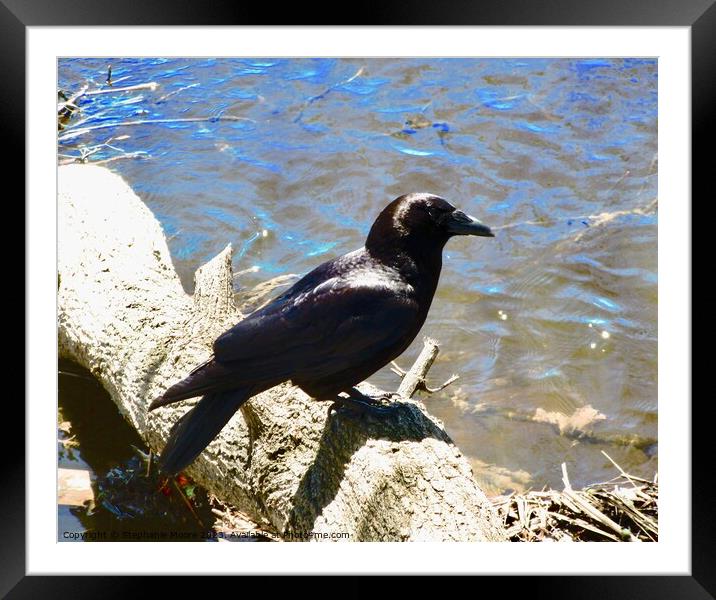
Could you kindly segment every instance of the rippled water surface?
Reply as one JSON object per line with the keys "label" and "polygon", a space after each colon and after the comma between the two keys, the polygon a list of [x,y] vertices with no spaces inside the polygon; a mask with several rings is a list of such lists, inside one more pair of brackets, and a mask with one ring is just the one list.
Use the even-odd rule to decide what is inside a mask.
{"label": "rippled water surface", "polygon": [[[452,239],[446,248],[440,285],[423,333],[438,338],[443,351],[430,373],[430,385],[437,385],[455,372],[461,379],[425,400],[430,411],[443,420],[454,441],[478,468],[484,463],[496,466],[478,475],[490,490],[561,485],[560,463],[566,462],[574,486],[611,478],[616,472],[602,450],[633,474],[652,477],[657,467],[657,65],[654,59],[82,59],[59,61],[59,87],[70,91],[103,85],[110,61],[115,88],[155,81],[158,89],[92,96],[81,104],[86,127],[127,121],[232,116],[242,119],[102,127],[74,136],[77,125],[60,132],[60,160],[112,138],[91,160],[111,159],[121,151],[148,153],[149,159],[118,159],[106,165],[123,176],[156,214],[166,232],[175,265],[189,291],[194,270],[231,242],[235,250],[236,287],[239,291],[281,274],[304,273],[323,261],[361,246],[374,217],[394,197],[415,190],[439,194],[496,229],[495,239]],[[371,379],[381,387],[395,388],[398,378],[386,367]],[[408,368],[423,344],[419,338],[397,363]]]}

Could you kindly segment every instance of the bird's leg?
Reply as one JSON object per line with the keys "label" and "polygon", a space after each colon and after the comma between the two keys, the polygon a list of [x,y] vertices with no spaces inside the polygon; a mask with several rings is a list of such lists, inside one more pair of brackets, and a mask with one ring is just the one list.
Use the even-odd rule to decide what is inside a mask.
{"label": "bird's leg", "polygon": [[349,396],[336,396],[333,403],[329,409],[329,414],[338,407],[343,407],[359,414],[363,414],[384,415],[393,413],[399,406],[396,402],[389,405],[382,404],[380,400],[389,400],[398,394],[388,393],[373,397],[364,394],[355,388],[352,388],[345,393]]}

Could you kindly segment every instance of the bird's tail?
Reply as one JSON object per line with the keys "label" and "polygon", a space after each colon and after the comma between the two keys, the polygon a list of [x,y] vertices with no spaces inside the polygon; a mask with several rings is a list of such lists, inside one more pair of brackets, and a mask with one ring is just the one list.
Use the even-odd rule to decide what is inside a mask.
{"label": "bird's tail", "polygon": [[179,419],[171,429],[169,439],[159,458],[159,466],[166,475],[173,475],[185,469],[204,449],[218,434],[232,416],[253,394],[253,387],[249,386],[227,391],[212,393],[205,396],[190,410]]}

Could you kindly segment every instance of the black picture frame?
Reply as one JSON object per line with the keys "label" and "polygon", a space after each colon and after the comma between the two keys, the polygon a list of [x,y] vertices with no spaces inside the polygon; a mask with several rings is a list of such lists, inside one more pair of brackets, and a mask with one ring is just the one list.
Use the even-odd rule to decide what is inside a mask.
{"label": "black picture frame", "polygon": [[[471,25],[494,26],[517,25],[590,26],[690,26],[692,45],[692,188],[704,182],[710,155],[705,144],[713,138],[716,97],[716,0],[592,0],[555,0],[547,3],[534,0],[465,0],[445,2],[404,2],[383,0],[349,12],[359,21],[353,25]],[[13,176],[24,190],[25,130],[26,28],[30,26],[131,25],[340,25],[346,7],[338,4],[328,6],[287,3],[279,10],[271,6],[218,0],[212,2],[152,0],[139,3],[104,0],[0,0],[2,82],[0,94],[6,142],[14,151],[5,155],[5,173]],[[706,403],[684,398],[664,398],[663,402],[691,403],[692,427],[692,568],[690,576],[574,576],[522,577],[492,582],[511,595],[548,593],[550,597],[682,599],[713,598],[716,593],[715,520],[710,491],[711,451]],[[110,595],[126,595],[147,592],[143,578],[111,576],[55,577],[26,576],[25,459],[14,452],[1,472],[0,518],[3,541],[0,545],[0,594],[11,598]],[[365,577],[353,576],[354,582],[339,583],[335,590],[355,596],[376,592],[380,584]],[[5,423],[25,422],[25,408],[18,402],[5,401]],[[173,594],[168,579],[160,593]],[[205,593],[222,593],[213,582]],[[250,593],[248,582],[239,593]],[[33,316],[25,312],[26,321]]]}

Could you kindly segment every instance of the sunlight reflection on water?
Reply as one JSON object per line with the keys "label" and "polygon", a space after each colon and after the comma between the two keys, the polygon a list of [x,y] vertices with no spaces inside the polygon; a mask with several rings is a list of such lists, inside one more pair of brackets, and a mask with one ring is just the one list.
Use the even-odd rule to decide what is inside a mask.
{"label": "sunlight reflection on water", "polygon": [[[657,437],[657,251],[657,64],[652,59],[251,59],[117,59],[112,61],[114,78],[126,77],[123,86],[157,80],[158,90],[94,96],[81,110],[87,126],[140,119],[172,119],[226,115],[241,117],[242,121],[184,122],[96,130],[59,144],[63,155],[121,134],[130,136],[113,144],[125,151],[147,151],[151,159],[114,161],[109,167],[123,175],[161,221],[183,284],[190,290],[194,270],[232,241],[240,287],[249,287],[278,274],[306,272],[323,260],[360,246],[376,213],[392,198],[410,191],[432,191],[496,228],[493,240],[455,239],[448,244],[440,286],[423,333],[439,339],[443,351],[430,376],[438,383],[457,371],[461,380],[425,401],[467,456],[531,475],[530,486],[560,485],[560,462],[567,461],[573,485],[611,478],[614,469],[599,452],[604,448],[619,464],[635,474],[651,477],[656,469],[655,447],[579,442],[542,423],[508,416],[534,416],[539,409],[567,414],[589,405],[605,417],[589,426],[598,434],[636,433],[644,439]],[[88,81],[100,86],[106,75],[107,59],[60,59],[59,80],[62,89],[75,90]],[[386,368],[372,379],[380,386],[396,387],[395,376]],[[408,367],[421,347],[420,338],[398,362]],[[115,151],[106,147],[94,159],[110,158]]]}

